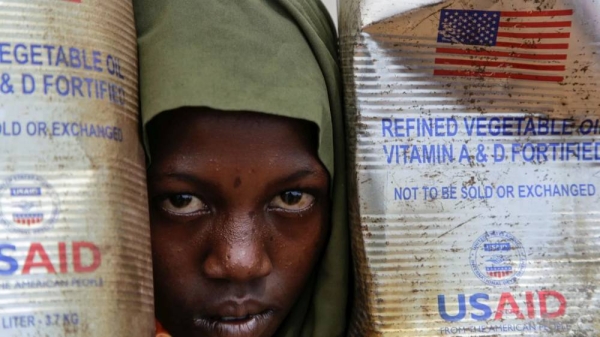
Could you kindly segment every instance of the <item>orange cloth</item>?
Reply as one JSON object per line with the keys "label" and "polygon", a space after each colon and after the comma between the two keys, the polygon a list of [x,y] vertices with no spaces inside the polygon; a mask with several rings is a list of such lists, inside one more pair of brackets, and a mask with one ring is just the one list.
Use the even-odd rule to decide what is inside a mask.
{"label": "orange cloth", "polygon": [[162,326],[159,321],[155,321],[156,323],[156,337],[171,337],[171,336]]}

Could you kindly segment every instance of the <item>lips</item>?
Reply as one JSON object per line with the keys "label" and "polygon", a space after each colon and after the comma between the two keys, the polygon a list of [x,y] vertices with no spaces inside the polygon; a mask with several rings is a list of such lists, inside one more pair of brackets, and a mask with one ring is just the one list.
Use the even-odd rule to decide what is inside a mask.
{"label": "lips", "polygon": [[218,319],[219,321],[226,322],[230,322],[243,321],[248,319],[253,315],[246,315],[248,316],[238,317],[222,317]]}
{"label": "lips", "polygon": [[267,306],[257,302],[251,301],[245,301],[241,302],[235,301],[228,301],[215,306],[211,310],[207,310],[208,314],[201,314],[194,317],[193,323],[196,328],[203,331],[202,336],[235,337],[255,337],[262,336],[264,332],[269,326],[275,311]]}
{"label": "lips", "polygon": [[223,322],[234,322],[232,323],[248,320],[255,317],[259,316],[263,316],[268,314],[268,311],[267,311],[256,314],[248,314],[244,316],[236,316],[238,317],[230,316],[225,316],[216,318],[216,320]]}

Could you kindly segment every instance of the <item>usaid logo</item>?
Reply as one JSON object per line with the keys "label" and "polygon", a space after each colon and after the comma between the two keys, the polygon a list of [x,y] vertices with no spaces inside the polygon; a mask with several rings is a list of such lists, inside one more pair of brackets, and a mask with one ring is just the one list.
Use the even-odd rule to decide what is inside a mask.
{"label": "usaid logo", "polygon": [[31,233],[44,231],[52,227],[58,216],[59,210],[59,199],[57,194],[49,183],[39,176],[27,174],[11,176],[0,185],[0,223],[4,224],[9,230],[24,233]]}
{"label": "usaid logo", "polygon": [[510,233],[502,231],[490,231],[480,236],[473,244],[469,258],[470,264],[473,271],[478,278],[488,285],[499,286],[514,284],[519,277],[524,274],[526,263],[526,253],[520,241]]}

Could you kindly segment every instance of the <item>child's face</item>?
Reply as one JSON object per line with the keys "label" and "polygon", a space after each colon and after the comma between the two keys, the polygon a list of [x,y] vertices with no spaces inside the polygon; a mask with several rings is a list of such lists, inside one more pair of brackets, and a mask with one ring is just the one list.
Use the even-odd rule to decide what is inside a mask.
{"label": "child's face", "polygon": [[317,157],[314,127],[308,122],[256,113],[244,113],[180,110],[160,115],[150,125],[150,147],[152,163],[148,173],[157,317],[173,336],[233,337],[242,336],[255,337],[272,336],[295,303],[319,257],[328,233],[329,213],[329,175]]}

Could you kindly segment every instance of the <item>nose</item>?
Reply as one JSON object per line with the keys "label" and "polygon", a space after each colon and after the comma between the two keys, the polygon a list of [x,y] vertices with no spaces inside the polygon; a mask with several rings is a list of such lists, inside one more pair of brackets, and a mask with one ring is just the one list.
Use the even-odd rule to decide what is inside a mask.
{"label": "nose", "polygon": [[264,277],[270,274],[273,268],[266,246],[265,237],[260,230],[257,230],[258,225],[250,218],[242,219],[238,218],[237,220],[228,221],[224,226],[226,229],[219,234],[212,237],[208,254],[204,259],[202,269],[206,276],[213,279],[221,279],[241,283],[250,281]]}

